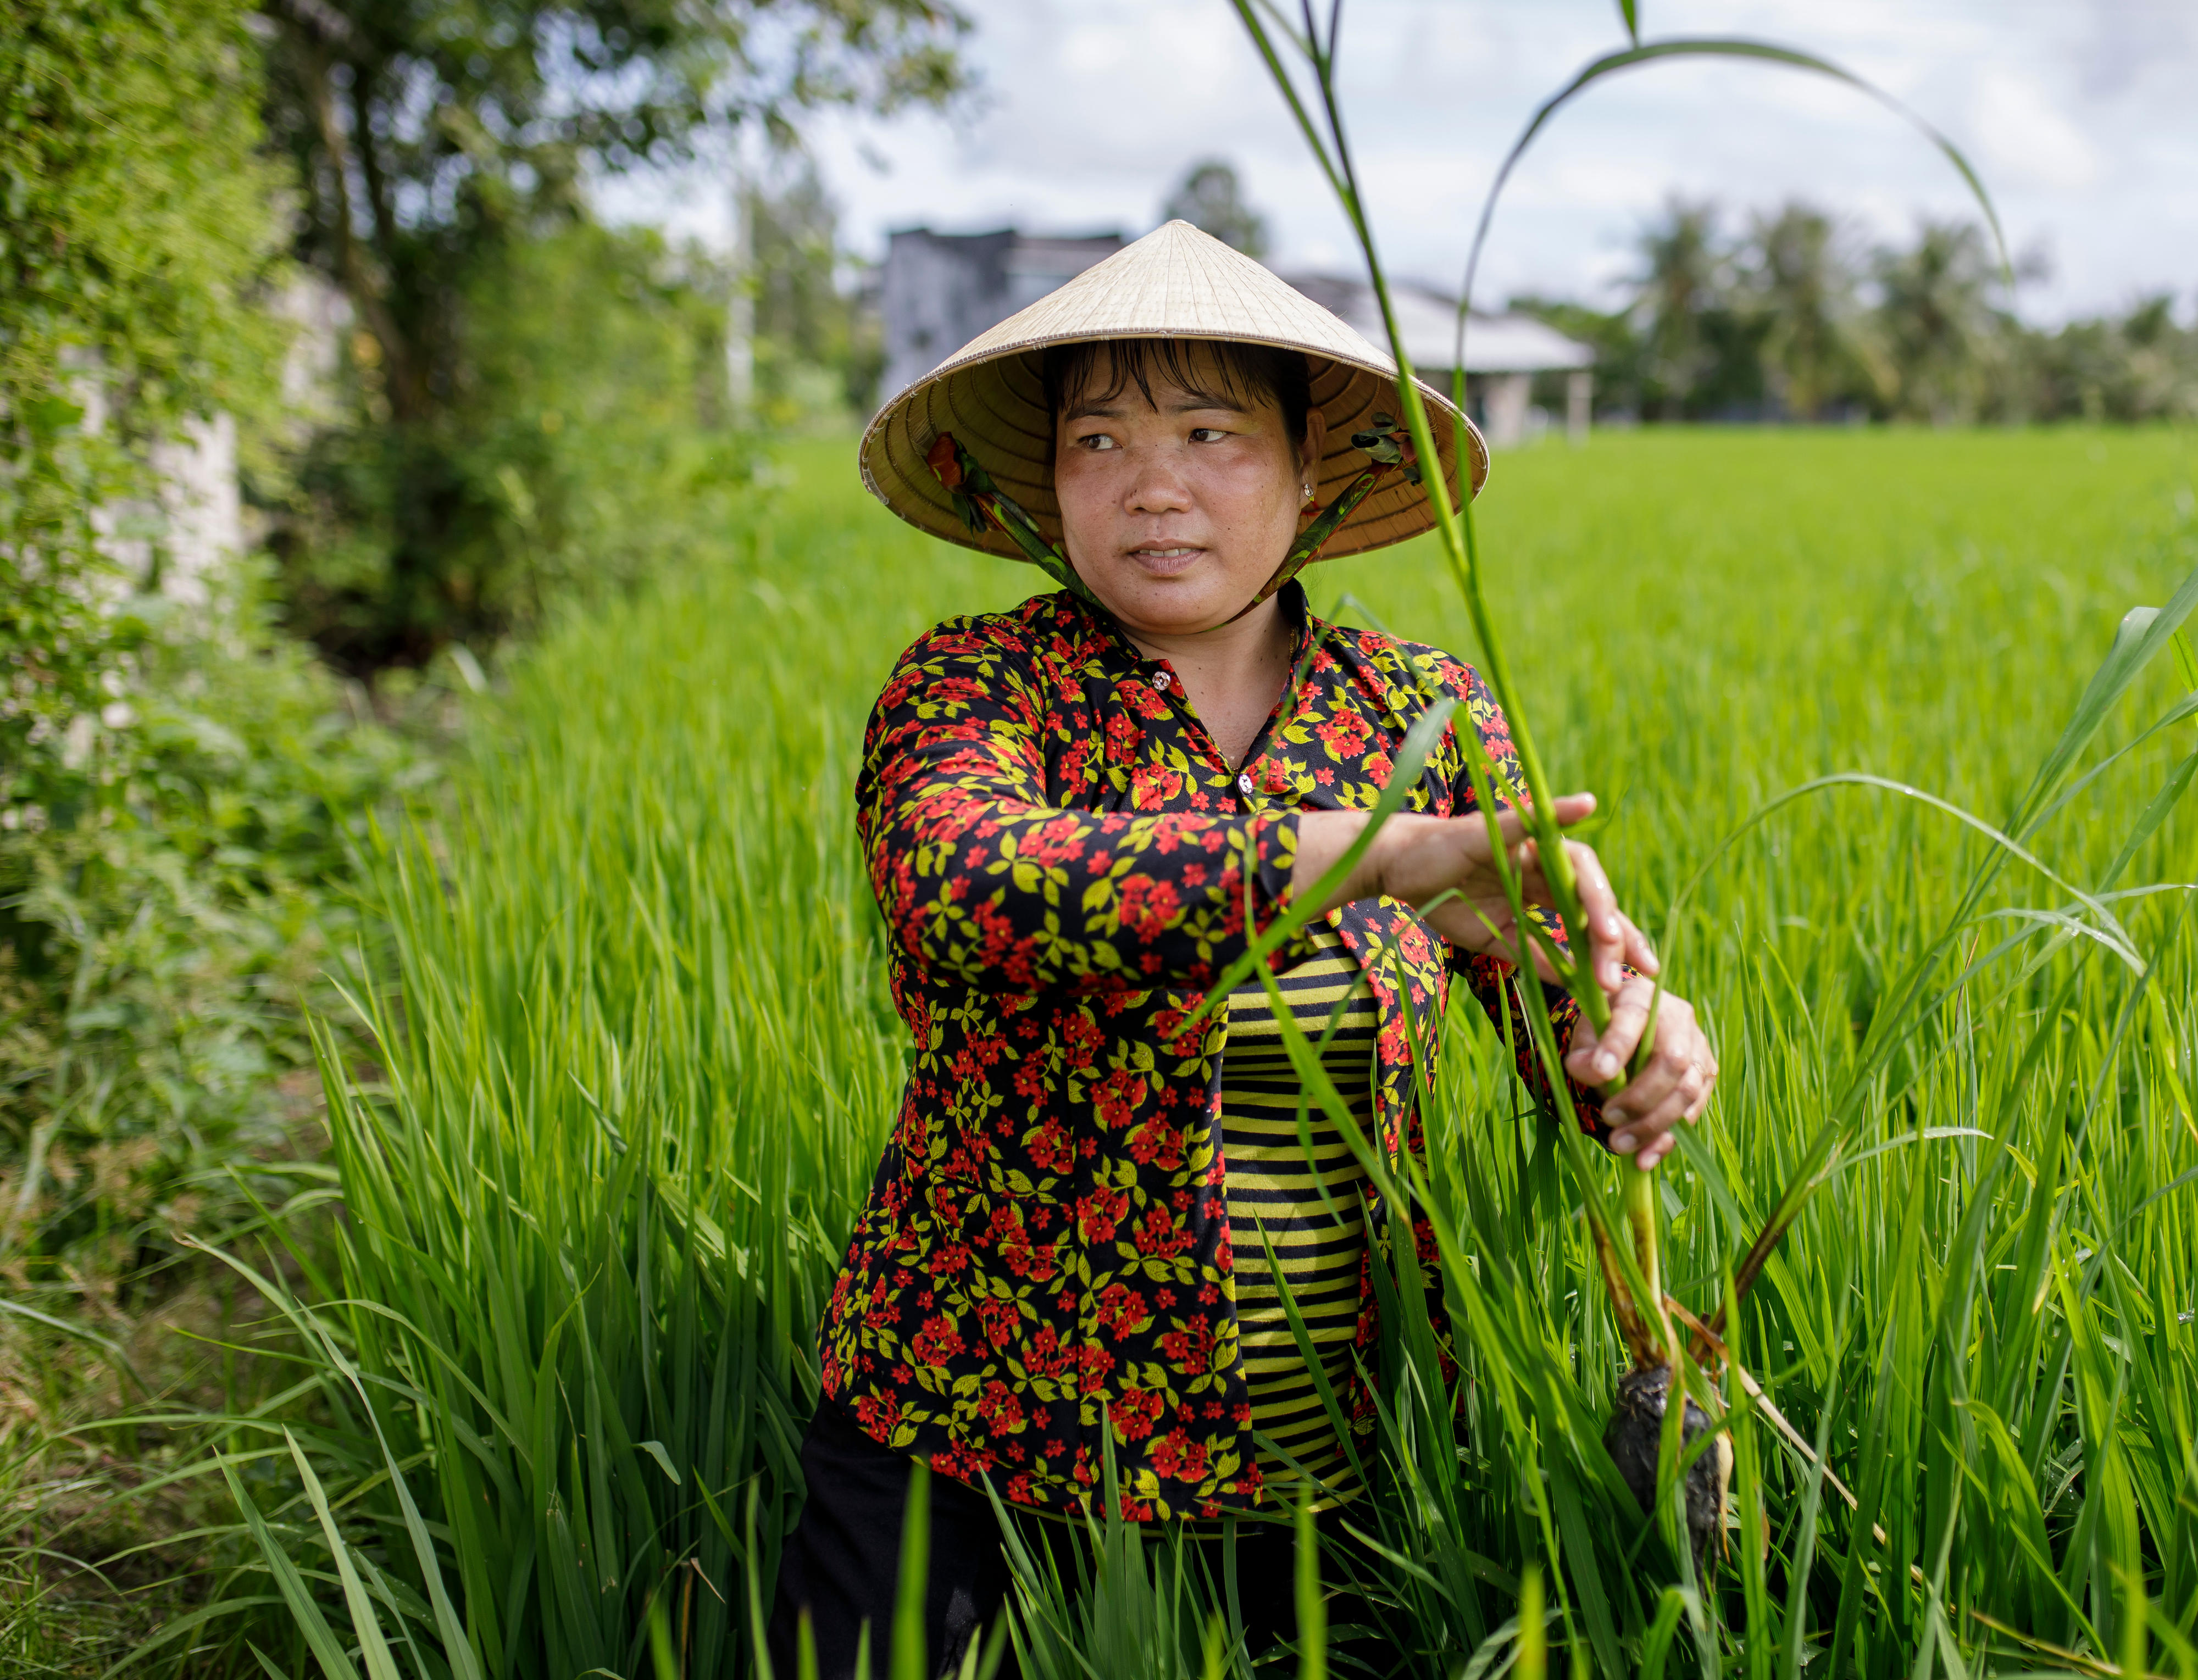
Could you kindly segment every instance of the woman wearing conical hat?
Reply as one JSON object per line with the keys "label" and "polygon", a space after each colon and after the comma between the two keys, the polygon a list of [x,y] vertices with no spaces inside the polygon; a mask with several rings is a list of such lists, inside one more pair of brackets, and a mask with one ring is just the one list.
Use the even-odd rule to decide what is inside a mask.
{"label": "woman wearing conical hat", "polygon": [[[1353,1427],[1371,1416],[1361,1364],[1379,1334],[1370,1266],[1435,1253],[1408,1210],[1385,1207],[1320,1105],[1302,1106],[1267,993],[1256,981],[1192,1024],[1205,991],[1358,836],[1414,718],[1441,695],[1459,709],[1416,786],[1322,915],[1274,957],[1281,997],[1369,1137],[1414,1152],[1451,980],[1506,1025],[1510,921],[1456,730],[1471,727],[1500,770],[1515,762],[1504,720],[1474,671],[1445,653],[1313,619],[1294,574],[1311,560],[1382,548],[1430,526],[1390,358],[1256,264],[1179,221],[1143,239],[982,336],[885,406],[861,445],[864,480],[896,514],[941,538],[1044,567],[1061,586],[1012,612],[949,620],[901,656],[866,734],[858,825],[890,938],[892,991],[916,1045],[904,1096],[819,1333],[824,1398],[803,1450],[809,1501],[786,1549],[772,1641],[788,1662],[806,1607],[825,1680],[852,1674],[861,1627],[883,1649],[910,1462],[933,1468],[928,1663],[945,1672],[998,1608],[1008,1583],[989,1486],[1011,1509],[1073,1514],[1096,1499],[1111,1468],[1125,1515],[1216,1531],[1231,1514],[1346,1503],[1363,1489]],[[1629,1061],[1646,1027],[1654,959],[1588,848],[1574,844],[1596,970],[1614,997],[1611,1027],[1597,1040],[1552,986],[1578,1103],[1610,1148],[1652,1166],[1706,1103],[1717,1067],[1687,1005],[1665,996],[1647,1068],[1606,1104],[1593,1088]],[[1292,1632],[1288,1530],[1237,1524],[1237,1590],[1253,1652]],[[1439,471],[1481,485],[1486,448],[1429,390],[1445,451]],[[1509,1022],[1522,1079],[1546,1097],[1522,1017]],[[1305,1358],[1282,1305],[1286,1290],[1317,1354]],[[1558,802],[1567,823],[1592,810],[1585,793]],[[1548,904],[1528,851],[1529,902]]]}

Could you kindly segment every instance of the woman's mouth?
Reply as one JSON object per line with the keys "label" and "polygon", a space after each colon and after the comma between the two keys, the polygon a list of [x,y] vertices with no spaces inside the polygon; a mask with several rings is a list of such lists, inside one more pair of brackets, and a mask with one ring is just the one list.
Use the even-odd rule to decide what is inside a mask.
{"label": "woman's mouth", "polygon": [[1177,573],[1186,568],[1205,552],[1203,549],[1194,545],[1147,544],[1131,549],[1128,555],[1148,571],[1163,574]]}

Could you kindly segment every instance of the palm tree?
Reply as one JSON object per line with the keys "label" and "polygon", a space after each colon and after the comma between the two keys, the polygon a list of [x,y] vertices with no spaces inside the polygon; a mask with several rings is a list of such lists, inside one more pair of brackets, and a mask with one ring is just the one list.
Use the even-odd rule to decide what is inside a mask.
{"label": "palm tree", "polygon": [[1718,330],[1731,314],[1732,282],[1731,266],[1719,235],[1717,206],[1711,201],[1689,202],[1676,195],[1666,201],[1662,220],[1644,229],[1637,244],[1643,267],[1633,280],[1637,295],[1631,313],[1642,323],[1643,404],[1667,418],[1678,418],[1712,383],[1722,359],[1721,345],[1729,335]]}
{"label": "palm tree", "polygon": [[1222,160],[1210,159],[1194,164],[1170,195],[1161,209],[1161,220],[1183,219],[1254,259],[1265,256],[1267,243],[1265,218],[1244,202],[1240,179],[1233,166]]}
{"label": "palm tree", "polygon": [[1842,229],[1827,213],[1799,201],[1790,201],[1772,214],[1758,213],[1753,220],[1742,260],[1742,284],[1750,306],[1764,324],[1763,355],[1771,385],[1788,414],[1804,420],[1817,418],[1828,400],[1853,388],[1858,381],[1857,274]]}
{"label": "palm tree", "polygon": [[1881,251],[1875,266],[1880,294],[1876,316],[1893,379],[1893,406],[1898,412],[1941,425],[1970,418],[1976,410],[1983,360],[1992,348],[1999,321],[1988,296],[1997,272],[1988,242],[1974,224],[1923,221],[1911,249]]}

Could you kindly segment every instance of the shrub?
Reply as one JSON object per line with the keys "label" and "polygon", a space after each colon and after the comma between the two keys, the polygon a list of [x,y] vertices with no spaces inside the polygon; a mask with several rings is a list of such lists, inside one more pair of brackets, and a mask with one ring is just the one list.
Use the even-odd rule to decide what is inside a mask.
{"label": "shrub", "polygon": [[9,805],[0,848],[0,1132],[10,1165],[0,1175],[0,1244],[19,1253],[55,1255],[92,1244],[101,1273],[155,1257],[166,1226],[189,1227],[208,1197],[233,1201],[230,1168],[287,1153],[286,1134],[311,1084],[282,1078],[311,1060],[299,1009],[334,949],[358,928],[341,894],[347,817],[397,791],[415,758],[394,735],[347,706],[338,683],[269,625],[248,580],[224,588],[204,617],[156,599],[132,603],[133,647],[111,666],[122,696],[70,727],[61,759],[62,797]]}
{"label": "shrub", "polygon": [[163,445],[220,412],[251,417],[269,411],[282,334],[261,301],[282,273],[280,180],[258,156],[258,49],[236,0],[32,0],[0,32],[0,186],[9,219],[0,247],[0,1255],[131,1240],[160,1209],[179,1216],[222,1149],[274,1115],[267,1080],[305,1053],[288,1012],[326,938],[321,898],[341,872],[341,811],[390,787],[404,756],[382,732],[346,721],[338,689],[268,631],[251,579],[206,578],[186,599],[160,591],[173,547],[157,459]]}
{"label": "shrub", "polygon": [[478,256],[464,284],[464,352],[448,400],[429,416],[393,420],[376,401],[381,373],[375,339],[357,334],[344,377],[350,421],[318,433],[282,474],[260,473],[247,489],[269,518],[291,626],[343,668],[360,674],[426,663],[448,642],[493,640],[537,626],[548,603],[561,596],[621,590],[723,528],[747,473],[747,451],[724,415],[724,321],[730,282],[722,268],[648,231],[619,231],[579,220]]}

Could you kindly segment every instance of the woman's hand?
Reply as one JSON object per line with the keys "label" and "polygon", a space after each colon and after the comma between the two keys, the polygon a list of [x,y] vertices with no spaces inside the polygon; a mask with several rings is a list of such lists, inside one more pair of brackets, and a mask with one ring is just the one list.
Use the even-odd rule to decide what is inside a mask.
{"label": "woman's hand", "polygon": [[[1519,945],[1515,925],[1499,874],[1486,821],[1479,814],[1449,819],[1399,813],[1388,819],[1350,876],[1322,909],[1380,895],[1424,907],[1424,920],[1448,942],[1468,950],[1513,957]],[[1582,1084],[1600,1086],[1629,1066],[1646,1031],[1659,961],[1643,935],[1619,908],[1606,874],[1590,846],[1567,841],[1588,938],[1590,969],[1611,1001],[1610,1023],[1600,1035],[1582,1018],[1566,1058],[1567,1072]],[[1602,1110],[1614,1153],[1632,1154],[1643,1171],[1656,1165],[1674,1147],[1671,1130],[1679,1119],[1698,1120],[1718,1073],[1716,1060],[1688,1002],[1667,993],[1657,1003],[1654,1047],[1643,1068]],[[1317,812],[1302,818],[1292,887],[1305,891],[1349,848],[1368,821],[1362,812]],[[1518,812],[1500,813],[1497,831],[1521,877],[1522,899],[1529,907],[1555,908],[1535,843],[1526,837]],[[1594,797],[1582,793],[1554,801],[1559,823],[1575,824],[1593,812]],[[1543,979],[1555,978],[1542,950],[1531,950]]]}
{"label": "woman's hand", "polygon": [[[1365,898],[1387,896],[1418,908],[1435,933],[1462,950],[1512,956],[1520,942],[1486,819],[1479,814],[1449,819],[1401,813],[1390,817],[1346,882],[1321,907],[1325,910]],[[1590,945],[1586,961],[1607,993],[1615,996],[1624,978],[1623,962],[1653,975],[1659,964],[1646,939],[1621,910],[1594,850],[1578,841],[1567,841]],[[1301,818],[1293,888],[1307,891],[1356,839],[1369,819],[1360,812],[1316,812]],[[1530,907],[1555,908],[1535,842],[1526,838],[1520,813],[1506,810],[1498,816],[1498,833],[1521,878],[1523,902]],[[1560,824],[1577,824],[1594,811],[1595,796],[1579,793],[1553,801]],[[1529,945],[1538,970],[1546,980],[1556,978],[1540,947]]]}
{"label": "woman's hand", "polygon": [[[1666,992],[1655,1003],[1655,1035],[1651,1056],[1623,1090],[1603,1102],[1602,1119],[1611,1129],[1608,1145],[1615,1154],[1631,1154],[1643,1171],[1654,1167],[1676,1146],[1672,1130],[1680,1119],[1694,1124],[1706,1109],[1719,1071],[1716,1057],[1688,1001]],[[1583,1016],[1575,1029],[1565,1063],[1567,1073],[1582,1084],[1600,1085],[1629,1065],[1647,1027],[1654,987],[1652,980],[1637,975],[1627,977],[1614,996],[1609,1024],[1599,1036]]]}

